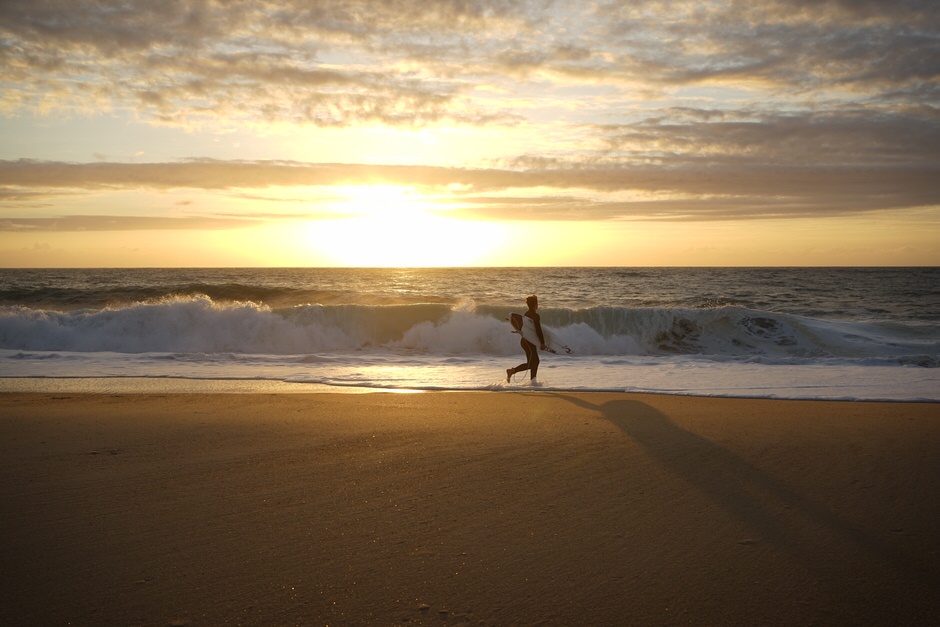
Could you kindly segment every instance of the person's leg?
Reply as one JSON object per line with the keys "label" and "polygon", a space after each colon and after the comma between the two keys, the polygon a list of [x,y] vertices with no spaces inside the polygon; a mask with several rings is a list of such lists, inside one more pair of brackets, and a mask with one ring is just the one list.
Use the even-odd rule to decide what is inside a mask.
{"label": "person's leg", "polygon": [[538,360],[537,351],[536,347],[523,338],[520,343],[521,346],[525,352],[527,361],[513,368],[507,370],[507,382],[509,382],[511,376],[519,372],[522,372],[528,370],[532,361],[532,354],[535,353],[536,365],[537,368]]}
{"label": "person's leg", "polygon": [[538,353],[538,348],[529,342],[529,349],[527,350],[528,366],[530,373],[530,380],[536,380],[540,359]]}

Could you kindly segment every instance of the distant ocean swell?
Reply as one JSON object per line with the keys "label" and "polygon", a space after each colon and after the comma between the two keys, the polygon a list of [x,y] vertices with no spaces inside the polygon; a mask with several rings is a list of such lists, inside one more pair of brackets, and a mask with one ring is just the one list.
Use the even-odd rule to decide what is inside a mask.
{"label": "distant ocean swell", "polygon": [[426,302],[426,298],[419,296],[411,298],[406,294],[395,292],[356,292],[349,289],[314,289],[267,285],[255,285],[236,283],[208,284],[201,283],[187,283],[175,285],[141,285],[137,286],[115,285],[108,287],[96,286],[88,288],[74,287],[49,287],[37,286],[0,289],[0,303],[33,307],[41,307],[59,311],[90,308],[121,307],[166,299],[208,298],[217,303],[262,303],[272,307],[288,307],[312,303],[327,304],[335,303],[372,305],[419,304]]}
{"label": "distant ocean swell", "polygon": [[[511,334],[506,320],[513,307],[413,303],[386,305],[365,304],[273,306],[229,300],[231,292],[214,300],[205,294],[190,294],[106,307],[57,311],[19,305],[0,306],[0,349],[38,351],[194,354],[267,355],[321,355],[336,351],[370,351],[449,356],[474,355],[507,355],[519,353],[518,336]],[[868,363],[932,367],[940,365],[939,325],[927,323],[836,321],[724,305],[710,308],[646,307],[598,307],[582,309],[543,309],[542,317],[579,356],[691,355],[720,360],[755,360],[764,363],[788,363],[834,359]]]}

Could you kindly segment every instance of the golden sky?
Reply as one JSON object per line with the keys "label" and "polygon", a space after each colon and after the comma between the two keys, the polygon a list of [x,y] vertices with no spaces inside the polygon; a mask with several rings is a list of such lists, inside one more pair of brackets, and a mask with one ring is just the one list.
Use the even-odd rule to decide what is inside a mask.
{"label": "golden sky", "polygon": [[0,266],[218,266],[641,265],[938,265],[940,251],[940,4],[932,0],[597,1],[455,0],[138,1],[4,0],[0,13]]}

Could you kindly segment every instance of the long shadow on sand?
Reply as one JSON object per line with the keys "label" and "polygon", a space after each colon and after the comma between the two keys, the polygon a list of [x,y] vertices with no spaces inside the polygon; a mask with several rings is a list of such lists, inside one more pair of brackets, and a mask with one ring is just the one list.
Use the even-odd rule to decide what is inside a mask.
{"label": "long shadow on sand", "polygon": [[829,577],[839,576],[840,566],[826,560],[834,544],[842,543],[893,570],[900,576],[921,583],[940,578],[928,562],[906,554],[897,547],[841,518],[825,505],[803,496],[734,453],[696,434],[679,427],[666,415],[640,401],[616,400],[597,405],[569,395],[556,394],[560,398],[580,407],[596,411],[637,443],[652,457],[691,486],[705,494],[727,512],[744,523],[764,540],[778,546],[818,575]]}

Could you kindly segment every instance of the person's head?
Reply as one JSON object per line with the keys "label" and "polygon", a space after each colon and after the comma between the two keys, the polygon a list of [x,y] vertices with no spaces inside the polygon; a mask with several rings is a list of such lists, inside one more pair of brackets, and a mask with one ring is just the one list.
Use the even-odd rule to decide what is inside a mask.
{"label": "person's head", "polygon": [[531,295],[526,298],[526,303],[529,308],[535,310],[538,306],[538,299],[536,295]]}

